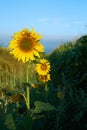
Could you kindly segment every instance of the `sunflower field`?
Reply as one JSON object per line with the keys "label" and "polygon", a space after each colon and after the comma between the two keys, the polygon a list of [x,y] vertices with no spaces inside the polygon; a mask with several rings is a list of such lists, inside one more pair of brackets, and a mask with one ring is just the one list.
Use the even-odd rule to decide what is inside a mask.
{"label": "sunflower field", "polygon": [[30,30],[26,28],[22,30],[13,34],[13,36],[7,47],[0,47],[0,130],[58,130],[87,130],[87,35],[81,37],[75,41],[62,44],[57,48],[48,54],[45,54],[45,49],[41,42],[42,36],[37,32],[33,29]]}

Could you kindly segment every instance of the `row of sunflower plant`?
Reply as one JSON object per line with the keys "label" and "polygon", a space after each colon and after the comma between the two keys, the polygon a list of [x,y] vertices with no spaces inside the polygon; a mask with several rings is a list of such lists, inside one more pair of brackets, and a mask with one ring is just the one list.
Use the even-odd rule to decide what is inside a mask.
{"label": "row of sunflower plant", "polygon": [[[10,54],[14,55],[15,58],[19,60],[17,61],[22,61],[24,63],[26,70],[25,68],[26,78],[25,76],[26,82],[25,80],[26,85],[25,90],[26,91],[18,93],[24,97],[24,98],[27,110],[27,115],[29,118],[30,119],[28,123],[31,123],[32,125],[31,120],[32,122],[34,118],[35,120],[34,115],[36,113],[41,113],[43,111],[51,111],[56,109],[51,105],[51,104],[47,102],[47,95],[48,89],[47,82],[52,79],[50,77],[51,66],[50,63],[47,59],[45,59],[43,55],[44,51],[44,46],[40,43],[40,39],[43,37],[38,33],[33,30],[35,29],[28,30],[30,29],[26,28],[22,30],[22,31],[14,33],[14,34],[11,41],[10,42],[8,48],[8,50]],[[36,101],[35,102],[35,109],[31,108],[31,87],[35,87],[35,83],[31,83],[31,80],[30,82],[29,77],[32,75],[29,72],[29,70],[31,63],[35,64],[34,69],[36,75],[35,75],[38,82],[37,81],[37,86],[38,84],[42,84],[44,85],[44,89],[46,94],[45,96],[46,98],[46,102]],[[28,128],[32,129],[32,126]]]}

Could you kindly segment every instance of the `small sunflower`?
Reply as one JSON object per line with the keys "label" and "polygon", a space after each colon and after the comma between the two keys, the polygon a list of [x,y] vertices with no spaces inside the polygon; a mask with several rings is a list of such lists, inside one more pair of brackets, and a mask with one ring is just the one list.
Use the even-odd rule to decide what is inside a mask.
{"label": "small sunflower", "polygon": [[61,91],[60,90],[57,94],[57,97],[60,98],[60,99],[64,97],[64,93]]}
{"label": "small sunflower", "polygon": [[46,74],[48,75],[39,75],[38,79],[39,81],[44,83],[49,81],[50,79],[50,74]]}
{"label": "small sunflower", "polygon": [[33,88],[37,88],[40,87],[36,84],[31,84],[31,87]]}
{"label": "small sunflower", "polygon": [[35,69],[39,75],[47,75],[49,73],[50,69],[50,62],[49,64],[48,60],[44,59],[41,59],[39,64],[37,64]]}
{"label": "small sunflower", "polygon": [[12,40],[11,40],[9,45],[8,48],[11,54],[13,54],[15,58],[19,59],[17,60],[22,60],[24,63],[30,60],[35,60],[35,56],[39,58],[40,58],[39,52],[44,52],[44,47],[40,42],[40,40],[42,36],[39,35],[39,33],[33,31],[35,30],[33,29],[29,31],[26,27],[26,29],[23,29],[22,31],[15,33]]}

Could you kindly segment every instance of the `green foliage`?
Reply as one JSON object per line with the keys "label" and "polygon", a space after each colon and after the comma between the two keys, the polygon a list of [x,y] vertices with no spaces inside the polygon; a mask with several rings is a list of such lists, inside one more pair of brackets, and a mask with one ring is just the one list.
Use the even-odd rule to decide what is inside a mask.
{"label": "green foliage", "polygon": [[[82,88],[86,86],[87,84],[86,79],[87,81],[87,62],[86,57],[87,59],[87,41],[84,42],[86,43],[82,43],[79,38],[79,40],[78,40],[74,43],[70,43],[62,45],[58,48],[53,51],[48,57],[49,61],[50,59],[51,65],[51,70],[52,68],[51,74],[54,85],[57,86],[62,85],[63,77],[64,75],[65,77],[65,79],[72,83],[73,87],[74,85],[76,86],[80,88],[80,87]],[[84,37],[83,38],[84,40]]]}
{"label": "green foliage", "polygon": [[39,101],[35,101],[35,110],[34,108],[33,113],[40,113],[45,111],[48,112],[46,111],[51,111],[56,110],[54,106],[53,106],[49,103],[47,103]]}
{"label": "green foliage", "polygon": [[0,47],[0,88],[7,88],[7,90],[9,86],[9,89],[14,89],[16,87],[20,87],[22,83],[25,78],[23,77],[25,76],[24,71],[24,64],[23,64],[20,62],[19,62],[15,59],[14,58],[12,55],[10,55],[7,49],[7,48]]}
{"label": "green foliage", "polygon": [[4,124],[8,130],[16,130],[16,126],[14,122],[14,120],[12,114],[8,114],[7,116],[6,114],[6,118]]}
{"label": "green foliage", "polygon": [[[48,87],[47,96],[47,101],[46,103],[45,96],[45,90],[44,85],[40,84],[37,83],[39,82],[34,78],[36,77],[36,73],[34,73],[34,69],[35,65],[31,63],[29,70],[29,74],[31,74],[29,78],[29,83],[24,83],[25,79],[25,73],[24,68],[25,70],[24,64],[15,60],[13,56],[9,55],[7,49],[1,47],[0,49],[0,53],[3,57],[0,57],[0,107],[0,129],[3,130],[25,130],[29,129],[36,130],[80,130],[87,130],[87,59],[87,36],[82,36],[81,38],[77,39],[74,43],[72,42],[60,45],[60,47],[55,49],[49,55],[45,55],[46,58],[50,61],[51,65],[51,79],[52,80],[47,83]],[[25,88],[26,84],[30,87],[31,95],[31,114],[27,112],[26,106],[24,100],[19,101],[18,99],[24,97],[16,97],[21,93],[22,96],[25,92]],[[37,87],[39,88],[33,88],[29,85],[33,83],[34,83],[39,86]],[[9,101],[10,98],[12,98],[12,101],[14,100],[14,102]],[[15,86],[12,89],[11,86]],[[62,95],[57,95],[60,94]],[[33,129],[32,127],[33,124]]]}
{"label": "green foliage", "polygon": [[32,130],[32,120],[30,116],[31,115],[27,115],[22,119],[24,120],[19,121],[17,125],[17,130],[29,130],[27,129]]}
{"label": "green foliage", "polygon": [[[47,57],[51,63],[51,77],[52,79],[50,83],[49,81],[50,90],[50,92],[51,98],[49,95],[50,102],[56,106],[58,111],[57,114],[56,125],[58,130],[78,130],[76,129],[82,130],[82,129],[86,130],[87,128],[86,122],[87,110],[87,59],[87,36],[82,36],[82,37],[75,41],[74,43],[72,42],[61,45],[60,47],[55,49],[52,53],[47,56]],[[64,96],[63,98],[57,97],[57,92],[63,92]],[[56,99],[55,101],[54,98],[53,98],[53,102],[51,97],[53,97],[57,98]],[[54,90],[56,91],[53,91]]]}

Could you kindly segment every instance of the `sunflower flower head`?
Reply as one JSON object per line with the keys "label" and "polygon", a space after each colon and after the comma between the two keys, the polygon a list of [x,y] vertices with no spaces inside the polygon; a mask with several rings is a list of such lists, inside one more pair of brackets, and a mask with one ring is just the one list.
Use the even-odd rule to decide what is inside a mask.
{"label": "sunflower flower head", "polygon": [[50,74],[46,74],[48,75],[40,75],[38,76],[38,80],[43,83],[45,83],[49,81],[50,79]]}
{"label": "sunflower flower head", "polygon": [[60,99],[64,97],[64,93],[61,91],[60,90],[57,94],[57,97],[60,98]]}
{"label": "sunflower flower head", "polygon": [[21,59],[23,63],[24,61],[24,63],[30,60],[32,61],[35,60],[35,56],[36,57],[40,58],[40,52],[44,52],[44,46],[40,43],[40,39],[42,38],[41,34],[40,36],[39,33],[35,32],[34,29],[28,30],[27,28],[25,29],[21,30],[23,31],[17,32],[15,33],[12,40],[11,40],[9,45],[8,48],[11,54],[13,54],[15,58],[16,58],[20,61]]}
{"label": "sunflower flower head", "polygon": [[38,84],[31,84],[31,87],[34,88],[38,88],[39,87]]}
{"label": "sunflower flower head", "polygon": [[35,69],[38,74],[41,75],[47,75],[49,72],[51,67],[50,66],[50,62],[49,64],[48,60],[44,59],[41,59],[39,64],[37,64]]}

